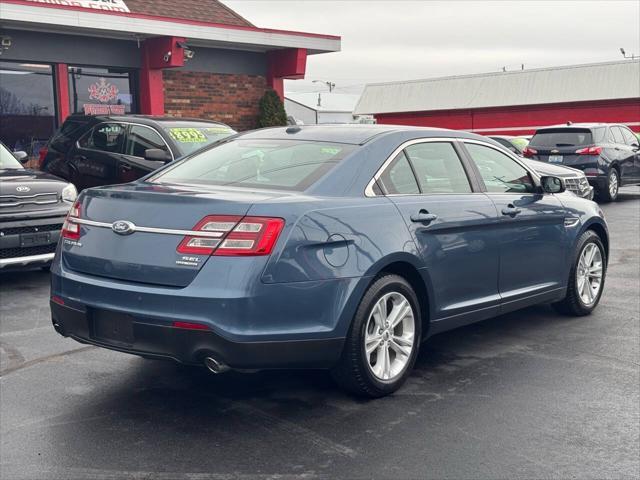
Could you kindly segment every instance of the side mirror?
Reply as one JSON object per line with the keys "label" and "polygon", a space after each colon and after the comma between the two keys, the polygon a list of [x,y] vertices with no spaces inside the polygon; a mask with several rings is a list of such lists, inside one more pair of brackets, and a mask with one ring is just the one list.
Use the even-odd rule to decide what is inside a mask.
{"label": "side mirror", "polygon": [[561,178],[552,176],[541,176],[541,185],[544,192],[553,194],[557,193],[561,193],[565,191],[566,187],[564,182]]}
{"label": "side mirror", "polygon": [[637,143],[632,143],[631,146],[633,149],[638,150],[640,147],[640,145],[636,142]]}
{"label": "side mirror", "polygon": [[166,163],[170,161],[171,157],[167,151],[160,149],[146,149],[144,159],[152,161],[158,161]]}
{"label": "side mirror", "polygon": [[22,151],[17,151],[13,152],[13,154],[16,159],[23,164],[27,163],[29,159],[28,155],[26,152]]}

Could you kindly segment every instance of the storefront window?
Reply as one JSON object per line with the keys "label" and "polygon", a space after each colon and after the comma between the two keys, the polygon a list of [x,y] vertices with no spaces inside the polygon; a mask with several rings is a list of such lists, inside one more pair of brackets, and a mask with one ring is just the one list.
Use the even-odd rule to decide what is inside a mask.
{"label": "storefront window", "polygon": [[136,112],[136,102],[134,97],[132,85],[133,81],[131,72],[124,70],[74,66],[69,68],[69,82],[71,109],[72,113],[80,113],[90,115],[120,115]]}
{"label": "storefront window", "polygon": [[0,138],[10,150],[19,151],[26,151],[32,159],[37,158],[40,150],[46,143],[53,133],[56,127],[56,117],[52,69],[50,65],[40,64],[5,62],[0,62]]}

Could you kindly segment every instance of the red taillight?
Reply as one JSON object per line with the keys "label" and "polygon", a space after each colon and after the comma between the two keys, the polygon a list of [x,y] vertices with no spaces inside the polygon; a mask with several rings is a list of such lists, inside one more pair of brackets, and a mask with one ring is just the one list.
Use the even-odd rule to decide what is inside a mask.
{"label": "red taillight", "polygon": [[282,218],[254,217],[224,216],[208,216],[203,219],[194,227],[194,231],[200,231],[208,235],[195,235],[185,237],[177,248],[178,253],[207,255],[230,256],[255,256],[270,255],[285,224]]}
{"label": "red taillight", "polygon": [[529,147],[525,147],[522,153],[524,157],[530,158],[531,157],[532,157],[538,153],[537,150],[534,149]]}
{"label": "red taillight", "polygon": [[199,323],[189,322],[178,321],[174,321],[171,325],[175,328],[189,330],[209,330],[209,327],[207,325]]}
{"label": "red taillight", "polygon": [[51,301],[59,305],[64,306],[65,304],[64,300],[60,297],[53,295],[55,296],[51,296]]}
{"label": "red taillight", "polygon": [[72,240],[79,240],[80,236],[80,224],[72,221],[76,218],[80,218],[80,204],[76,201],[72,206],[69,211],[66,219],[63,226],[62,231],[62,237]]}
{"label": "red taillight", "polygon": [[49,147],[45,146],[41,148],[39,152],[39,157],[38,166],[41,170],[44,164],[44,161],[48,153],[48,148]]}
{"label": "red taillight", "polygon": [[586,147],[578,150],[574,153],[581,155],[600,155],[602,151],[602,147],[597,146],[593,146],[591,147]]}

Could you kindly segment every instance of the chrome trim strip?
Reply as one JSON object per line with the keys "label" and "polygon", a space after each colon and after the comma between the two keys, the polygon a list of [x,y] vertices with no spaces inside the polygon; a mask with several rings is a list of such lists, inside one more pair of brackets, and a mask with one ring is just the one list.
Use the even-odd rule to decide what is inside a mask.
{"label": "chrome trim strip", "polygon": [[7,266],[17,265],[21,265],[25,266],[34,263],[42,263],[52,261],[56,253],[49,253],[45,254],[23,257],[19,257],[4,259],[0,259],[0,268],[3,268]]}
{"label": "chrome trim strip", "polygon": [[55,199],[57,200],[38,201],[36,200],[20,202],[10,203],[0,203],[0,208],[10,207],[14,206],[31,205],[44,205],[57,204],[59,200]]}
{"label": "chrome trim strip", "polygon": [[49,192],[47,193],[41,193],[30,195],[11,195],[13,194],[0,195],[0,199],[9,198],[24,199],[31,198],[35,198],[41,196],[47,196],[56,195],[54,196],[58,197],[58,193],[56,192]]}
{"label": "chrome trim strip", "polygon": [[[135,233],[140,232],[147,233],[164,234],[186,236],[191,236],[211,238],[222,238],[226,232],[210,231],[202,231],[184,230],[146,227],[135,225]],[[112,229],[112,223],[100,222],[85,219],[73,218],[69,218],[69,222],[95,227]]]}

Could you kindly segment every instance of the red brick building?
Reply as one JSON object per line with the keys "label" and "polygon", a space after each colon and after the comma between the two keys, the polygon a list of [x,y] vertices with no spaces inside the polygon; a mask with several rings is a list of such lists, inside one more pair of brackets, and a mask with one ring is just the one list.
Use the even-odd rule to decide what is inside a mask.
{"label": "red brick building", "polygon": [[0,22],[2,41],[0,49],[0,139],[9,146],[34,153],[70,113],[134,113],[208,118],[224,122],[239,130],[254,128],[257,124],[258,101],[267,89],[274,89],[283,97],[283,80],[304,78],[307,56],[340,50],[340,37],[318,34],[258,28],[217,0],[3,0],[0,4]]}

